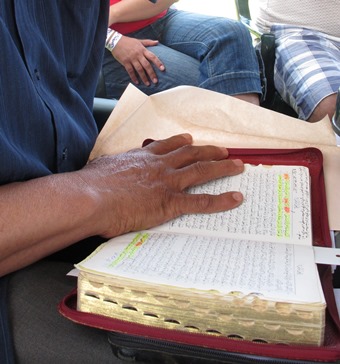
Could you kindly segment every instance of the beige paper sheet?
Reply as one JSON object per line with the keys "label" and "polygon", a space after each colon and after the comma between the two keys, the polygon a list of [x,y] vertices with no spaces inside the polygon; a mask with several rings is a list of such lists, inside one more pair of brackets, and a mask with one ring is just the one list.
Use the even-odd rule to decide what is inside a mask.
{"label": "beige paper sheet", "polygon": [[340,147],[336,146],[335,136],[328,117],[316,123],[311,124],[256,106],[226,95],[190,86],[182,86],[150,96],[146,95],[130,84],[119,101],[101,132],[90,156],[90,160],[104,154],[117,153],[141,146],[144,139],[149,138],[158,139],[185,132],[191,133],[195,144],[213,144],[226,147],[245,148],[302,148],[311,146],[319,148],[323,152],[329,221],[331,230],[340,230],[340,210],[338,206],[340,202]]}

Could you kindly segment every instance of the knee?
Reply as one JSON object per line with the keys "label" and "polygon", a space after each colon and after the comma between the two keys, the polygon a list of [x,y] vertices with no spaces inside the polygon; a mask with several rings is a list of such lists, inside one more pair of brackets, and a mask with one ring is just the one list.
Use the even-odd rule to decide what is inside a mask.
{"label": "knee", "polygon": [[327,116],[327,114],[330,119],[334,116],[336,105],[336,99],[337,95],[336,94],[332,94],[323,99],[315,108],[308,120],[310,122],[316,122],[322,119],[326,116]]}
{"label": "knee", "polygon": [[233,25],[234,31],[237,35],[241,35],[247,37],[247,38],[250,37],[250,33],[249,30],[242,22],[238,21],[234,20],[236,21],[233,21]]}
{"label": "knee", "polygon": [[227,58],[228,60],[232,59],[243,62],[248,59],[255,60],[255,53],[250,33],[246,26],[239,21],[225,18],[218,18],[218,21],[211,25],[209,32],[203,42],[206,44],[206,48],[208,51],[217,50],[219,53],[228,54]]}
{"label": "knee", "polygon": [[230,33],[233,37],[241,42],[247,41],[251,43],[251,36],[249,31],[247,27],[242,23],[239,21],[233,20],[228,24],[227,25],[227,32]]}
{"label": "knee", "polygon": [[231,19],[225,18],[217,18],[214,24],[210,24],[212,25],[209,31],[213,38],[227,37],[233,39],[242,41],[244,39],[251,40],[250,33],[248,29],[244,24],[239,21]]}

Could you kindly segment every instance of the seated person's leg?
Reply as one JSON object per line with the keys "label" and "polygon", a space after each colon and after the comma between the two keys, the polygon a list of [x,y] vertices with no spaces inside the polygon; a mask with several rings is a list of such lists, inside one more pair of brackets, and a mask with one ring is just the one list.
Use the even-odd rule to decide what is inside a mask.
{"label": "seated person's leg", "polygon": [[199,70],[200,74],[199,80],[197,86],[230,95],[245,99],[248,101],[258,104],[261,93],[261,84],[258,61],[253,47],[251,37],[247,28],[240,22],[225,17],[221,17],[177,11],[173,13],[165,26],[166,31],[162,35],[162,43],[170,47],[199,60],[200,64]]}
{"label": "seated person's leg", "polygon": [[[250,102],[259,103],[259,97],[262,93],[258,62],[252,43],[249,32],[244,25],[237,21],[226,18],[186,12],[171,9],[166,16],[150,26],[128,35],[140,39],[157,39],[161,43],[157,46],[147,48],[158,56],[165,65],[165,72],[155,70],[159,79],[159,83],[146,86],[141,83],[137,87],[148,95],[180,85],[187,85],[196,86],[245,99]],[[119,98],[130,80],[125,69],[113,59],[111,53],[106,51],[103,68],[106,84],[109,97]]]}
{"label": "seated person's leg", "polygon": [[298,28],[274,26],[273,29],[277,39],[276,57],[274,78],[275,86],[282,97],[298,114],[299,118],[305,120],[312,122],[318,121],[327,115],[331,118],[335,111],[336,93],[340,85],[340,44],[338,44],[338,49],[335,43],[323,38],[321,33]]}
{"label": "seated person's leg", "polygon": [[316,107],[312,113],[308,120],[310,122],[316,122],[328,115],[331,120],[335,112],[336,98],[336,94],[331,94],[323,99]]}
{"label": "seated person's leg", "polygon": [[12,274],[9,283],[9,316],[15,351],[16,363],[47,363],[51,364],[68,363],[122,363],[114,357],[107,339],[107,332],[77,324],[63,317],[58,311],[57,305],[62,299],[67,294],[76,286],[76,277],[67,277],[66,274],[73,268],[73,264],[48,261],[42,261]]}

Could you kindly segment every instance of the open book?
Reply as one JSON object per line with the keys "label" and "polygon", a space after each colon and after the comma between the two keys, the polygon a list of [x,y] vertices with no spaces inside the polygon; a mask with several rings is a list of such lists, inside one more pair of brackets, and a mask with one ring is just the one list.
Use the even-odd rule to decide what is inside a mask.
{"label": "open book", "polygon": [[229,211],[211,214],[184,215],[156,228],[114,238],[103,244],[87,258],[75,266],[79,269],[78,284],[78,310],[158,327],[275,343],[319,345],[323,343],[326,304],[314,258],[312,243],[311,204],[309,169],[303,166],[256,166],[247,164],[244,173],[236,176],[222,178],[191,189],[190,193],[219,193],[223,191],[238,190],[244,194],[244,203],[239,207]]}

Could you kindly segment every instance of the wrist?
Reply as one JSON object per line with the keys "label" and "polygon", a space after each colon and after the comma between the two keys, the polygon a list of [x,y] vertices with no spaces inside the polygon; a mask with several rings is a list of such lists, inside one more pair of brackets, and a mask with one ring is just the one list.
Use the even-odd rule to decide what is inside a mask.
{"label": "wrist", "polygon": [[105,44],[105,48],[109,50],[111,53],[121,38],[123,36],[120,33],[110,28],[108,28],[107,31],[107,35]]}

